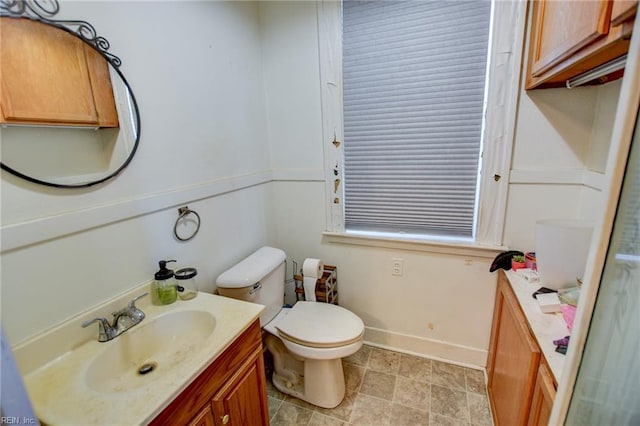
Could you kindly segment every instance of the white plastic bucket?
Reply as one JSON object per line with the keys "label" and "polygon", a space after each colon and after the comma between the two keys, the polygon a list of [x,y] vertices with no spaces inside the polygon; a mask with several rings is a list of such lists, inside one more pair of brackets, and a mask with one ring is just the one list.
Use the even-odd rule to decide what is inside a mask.
{"label": "white plastic bucket", "polygon": [[581,220],[554,219],[536,221],[536,257],[538,272],[543,286],[553,289],[557,289],[576,286],[579,279],[583,278],[592,235],[593,223]]}

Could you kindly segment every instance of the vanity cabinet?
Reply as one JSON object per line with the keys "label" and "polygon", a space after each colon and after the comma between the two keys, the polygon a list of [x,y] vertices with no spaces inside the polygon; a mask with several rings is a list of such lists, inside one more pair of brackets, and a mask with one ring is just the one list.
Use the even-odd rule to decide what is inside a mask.
{"label": "vanity cabinet", "polygon": [[551,411],[556,393],[554,381],[551,372],[547,365],[543,362],[539,367],[533,393],[531,408],[528,422],[528,426],[548,426]]}
{"label": "vanity cabinet", "polygon": [[540,351],[534,338],[529,331],[526,320],[503,272],[499,271],[496,297],[490,345],[489,360],[487,365],[489,398],[496,425],[527,425],[528,416],[540,358]]}
{"label": "vanity cabinet", "polygon": [[[603,0],[585,1],[563,0],[532,0],[533,9],[529,45],[529,57],[526,84],[526,89],[564,86],[567,80],[606,63],[625,54],[628,50],[638,0]],[[611,79],[620,78],[622,71],[611,75]]]}
{"label": "vanity cabinet", "polygon": [[187,426],[214,426],[214,422],[213,413],[210,405],[206,404],[203,408],[188,424]]}
{"label": "vanity cabinet", "polygon": [[28,19],[1,17],[0,34],[2,41],[0,48],[0,123],[9,124],[79,126],[92,127],[118,127],[118,118],[110,76],[109,65],[105,58],[83,40],[68,32],[50,25]]}
{"label": "vanity cabinet", "polygon": [[239,337],[219,356],[165,409],[150,423],[154,425],[172,425],[181,424],[193,426],[230,425],[269,425],[269,420],[264,367],[259,320],[255,320],[249,328]]}
{"label": "vanity cabinet", "polygon": [[264,374],[264,367],[262,355],[262,351],[259,347],[254,353],[234,375],[216,394],[212,399],[215,425],[254,425],[268,424],[268,413],[266,419],[262,412],[267,397],[257,389],[267,389]]}

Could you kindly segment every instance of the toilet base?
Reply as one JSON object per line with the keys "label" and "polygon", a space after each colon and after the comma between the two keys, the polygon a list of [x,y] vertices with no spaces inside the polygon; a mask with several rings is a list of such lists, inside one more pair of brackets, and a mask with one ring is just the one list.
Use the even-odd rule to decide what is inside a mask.
{"label": "toilet base", "polygon": [[274,362],[274,372],[272,378],[273,385],[284,394],[290,395],[322,408],[334,408],[341,403],[345,395],[345,382],[341,359],[320,360],[306,359],[301,359],[290,353],[279,338],[267,334],[265,344],[273,356]]}

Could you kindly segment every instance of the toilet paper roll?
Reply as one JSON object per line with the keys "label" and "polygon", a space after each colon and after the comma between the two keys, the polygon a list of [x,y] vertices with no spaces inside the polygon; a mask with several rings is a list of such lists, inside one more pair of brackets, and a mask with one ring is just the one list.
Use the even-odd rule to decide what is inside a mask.
{"label": "toilet paper roll", "polygon": [[324,263],[321,259],[307,258],[303,263],[303,276],[317,278],[315,279],[321,278],[324,272]]}
{"label": "toilet paper roll", "polygon": [[302,270],[303,272],[303,285],[306,301],[316,301],[315,290],[316,282],[318,278],[321,278],[324,272],[324,264],[322,260],[312,258],[308,258],[304,261]]}
{"label": "toilet paper roll", "polygon": [[306,275],[303,279],[303,284],[305,299],[307,301],[316,301],[315,290],[316,283],[317,279],[312,277],[306,277]]}

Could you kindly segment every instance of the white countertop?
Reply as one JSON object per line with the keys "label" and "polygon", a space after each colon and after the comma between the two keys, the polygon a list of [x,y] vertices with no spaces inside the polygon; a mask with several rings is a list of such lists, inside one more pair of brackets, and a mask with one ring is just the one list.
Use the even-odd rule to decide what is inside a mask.
{"label": "white countertop", "polygon": [[543,282],[531,283],[526,280],[515,271],[510,270],[504,271],[516,296],[539,346],[557,382],[559,381],[561,377],[566,356],[555,351],[555,346],[552,341],[563,338],[570,334],[566,324],[561,313],[547,314],[541,312],[537,300],[531,296],[535,291],[544,286]]}
{"label": "white countertop", "polygon": [[[211,312],[215,317],[215,328],[210,337],[202,341],[180,362],[172,366],[170,372],[151,378],[148,383],[136,388],[121,392],[103,392],[94,389],[87,384],[87,372],[91,361],[119,338],[101,343],[94,339],[60,355],[24,375],[26,388],[37,415],[46,424],[82,425],[115,424],[122,425],[147,424],[164,409],[176,397],[262,313],[264,306],[200,292],[196,298],[188,301],[178,301],[170,305],[162,306],[149,305],[142,307],[146,315],[145,320],[127,333],[161,315],[182,310],[199,310]],[[44,336],[29,343],[30,347],[20,349],[19,354],[43,349],[40,343],[52,337]],[[77,318],[72,325],[79,329]],[[94,330],[97,338],[97,326]]]}

